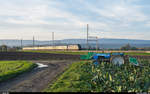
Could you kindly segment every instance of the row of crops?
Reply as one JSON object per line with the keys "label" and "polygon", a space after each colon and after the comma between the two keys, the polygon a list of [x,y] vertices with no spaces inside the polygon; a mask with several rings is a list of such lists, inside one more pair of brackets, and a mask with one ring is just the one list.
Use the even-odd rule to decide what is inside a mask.
{"label": "row of crops", "polygon": [[134,92],[146,92],[150,91],[150,64],[149,62],[144,60],[145,61],[141,61],[142,65],[140,66],[135,66],[131,64],[127,63],[121,66],[117,66],[111,63],[106,63],[104,62],[98,65],[99,66],[92,65],[89,63],[87,63],[90,68],[85,68],[86,70],[87,71],[93,75],[92,81],[92,85],[95,91],[106,91],[119,92],[123,91]]}
{"label": "row of crops", "polygon": [[91,92],[150,92],[150,62],[147,60],[143,60],[139,63],[142,64],[139,68],[139,66],[135,66],[131,64],[127,63],[121,66],[117,66],[110,63],[106,63],[104,62],[96,66],[90,61],[84,61],[75,63],[64,73],[60,77],[52,86],[48,87],[45,91],[50,92]]}
{"label": "row of crops", "polygon": [[0,61],[0,82],[1,82],[10,78],[14,77],[19,74],[24,73],[22,72],[28,71],[33,68],[37,66],[38,65],[33,64],[32,62],[24,61]]}

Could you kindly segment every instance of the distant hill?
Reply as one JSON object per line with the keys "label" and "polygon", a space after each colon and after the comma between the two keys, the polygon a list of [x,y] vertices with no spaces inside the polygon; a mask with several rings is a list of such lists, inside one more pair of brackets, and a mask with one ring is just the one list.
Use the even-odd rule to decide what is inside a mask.
{"label": "distant hill", "polygon": [[[138,40],[124,39],[110,39],[102,38],[104,39],[99,39],[98,41],[100,49],[101,48],[109,49],[107,48],[111,49],[110,48],[112,49],[119,48],[129,43],[131,46],[140,47],[138,48],[146,47],[150,47],[150,40]],[[67,39],[62,41],[69,44],[70,43],[78,44],[82,44],[82,47],[85,48],[86,46],[86,40],[84,39]],[[96,46],[96,42],[92,42],[92,40],[90,43],[92,47],[95,46]]]}
{"label": "distant hill", "polygon": [[[100,49],[101,48],[113,48],[111,49],[115,48],[119,48],[124,45],[129,43],[131,46],[140,47],[150,47],[150,40],[139,40],[123,39],[110,39],[102,38],[104,39],[99,39],[98,41]],[[60,44],[58,45],[69,44],[81,44],[81,45],[83,48],[86,47],[86,39],[66,39],[62,40],[56,40],[55,43],[56,45]],[[10,46],[19,46],[21,45],[21,41],[19,40],[0,40],[0,45],[4,44]],[[41,41],[35,40],[35,45],[52,45],[52,41]],[[33,42],[32,40],[23,40],[23,46],[31,46]],[[97,42],[91,42],[89,43],[92,47],[96,45],[94,44]]]}
{"label": "distant hill", "polygon": [[[98,40],[100,44],[128,44],[126,43],[133,44],[150,44],[150,40],[138,40],[124,39],[110,39],[102,38],[104,39],[100,39]],[[86,43],[86,40],[84,39],[66,39],[64,40],[63,41],[63,42],[76,43],[80,43],[81,44]]]}

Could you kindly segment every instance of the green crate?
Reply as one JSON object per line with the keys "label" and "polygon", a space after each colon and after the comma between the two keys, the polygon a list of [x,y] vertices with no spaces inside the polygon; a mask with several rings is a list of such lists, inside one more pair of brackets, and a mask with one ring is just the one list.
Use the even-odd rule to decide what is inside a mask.
{"label": "green crate", "polygon": [[139,64],[137,59],[132,57],[129,57],[129,62],[135,65],[138,65]]}
{"label": "green crate", "polygon": [[80,59],[85,60],[93,59],[92,58],[92,56],[96,53],[92,52],[88,52],[88,55],[82,55],[81,54]]}

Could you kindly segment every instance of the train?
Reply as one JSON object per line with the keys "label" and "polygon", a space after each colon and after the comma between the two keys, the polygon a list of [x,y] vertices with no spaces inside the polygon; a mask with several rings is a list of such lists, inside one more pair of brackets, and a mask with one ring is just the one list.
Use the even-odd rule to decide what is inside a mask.
{"label": "train", "polygon": [[73,44],[71,45],[66,45],[52,46],[36,46],[32,47],[34,46],[30,47],[23,47],[22,50],[77,50],[75,51],[80,50],[81,50],[81,45],[79,44]]}

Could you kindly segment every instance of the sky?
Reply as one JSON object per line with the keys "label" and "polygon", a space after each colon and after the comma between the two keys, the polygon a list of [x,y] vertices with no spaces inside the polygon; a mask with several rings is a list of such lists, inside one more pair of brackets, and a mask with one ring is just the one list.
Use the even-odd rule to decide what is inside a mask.
{"label": "sky", "polygon": [[150,40],[150,0],[0,0],[0,39],[18,39],[31,40],[34,35],[36,40],[52,40],[52,32],[54,32],[55,40],[68,39],[75,39],[79,38],[82,39],[86,38],[86,27],[89,23],[89,36],[96,36],[99,38],[106,38],[129,39],[135,39]]}

